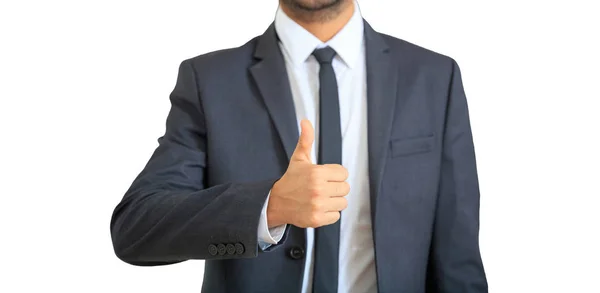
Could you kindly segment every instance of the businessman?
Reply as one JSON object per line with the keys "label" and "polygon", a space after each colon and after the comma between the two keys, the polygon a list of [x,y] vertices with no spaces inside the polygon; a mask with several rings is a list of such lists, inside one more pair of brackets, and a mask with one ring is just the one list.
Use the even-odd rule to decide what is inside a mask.
{"label": "businessman", "polygon": [[454,60],[399,39],[376,32],[361,16],[358,4],[351,0],[281,0],[274,22],[262,35],[237,48],[209,53],[181,62],[177,82],[170,97],[171,109],[157,149],[116,208],[111,221],[112,240],[117,257],[128,263],[143,266],[166,265],[193,259],[206,259],[202,292],[385,293],[487,293],[487,283],[479,251],[479,190],[469,116],[459,68]]}

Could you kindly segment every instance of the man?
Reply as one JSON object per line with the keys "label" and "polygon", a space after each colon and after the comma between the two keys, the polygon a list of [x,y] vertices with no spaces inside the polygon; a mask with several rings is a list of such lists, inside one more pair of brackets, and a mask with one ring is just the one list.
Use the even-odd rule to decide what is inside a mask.
{"label": "man", "polygon": [[350,0],[281,0],[274,24],[262,35],[238,48],[214,52],[184,61],[181,65],[164,134],[155,153],[114,211],[110,229],[117,256],[130,264],[147,266],[171,264],[191,259],[206,259],[202,292],[438,292],[460,293],[487,292],[487,284],[478,246],[479,194],[474,153],[466,101],[458,66],[452,59],[375,31],[361,18],[357,3]]}

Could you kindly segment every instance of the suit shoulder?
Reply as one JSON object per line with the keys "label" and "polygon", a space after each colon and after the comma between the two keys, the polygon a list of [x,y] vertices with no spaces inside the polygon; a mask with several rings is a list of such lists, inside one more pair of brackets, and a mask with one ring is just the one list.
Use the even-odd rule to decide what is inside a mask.
{"label": "suit shoulder", "polygon": [[233,48],[228,48],[214,51],[203,54],[185,60],[181,63],[190,63],[194,69],[195,68],[197,74],[201,77],[209,72],[213,74],[218,73],[224,70],[232,68],[239,68],[242,66],[248,66],[252,61],[252,57],[259,37],[255,37],[241,46]]}
{"label": "suit shoulder", "polygon": [[453,58],[404,40],[385,34],[381,34],[388,44],[391,50],[402,57],[408,57],[413,64],[419,66],[434,67],[431,69],[437,69],[448,68],[448,66],[452,67],[455,62]]}

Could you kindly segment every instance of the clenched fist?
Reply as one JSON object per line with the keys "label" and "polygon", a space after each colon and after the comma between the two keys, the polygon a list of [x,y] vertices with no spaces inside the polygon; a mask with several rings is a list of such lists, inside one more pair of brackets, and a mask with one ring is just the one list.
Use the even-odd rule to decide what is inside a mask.
{"label": "clenched fist", "polygon": [[311,162],[311,151],[314,140],[314,130],[312,124],[304,118],[301,122],[301,134],[296,148],[291,158],[286,173],[273,186],[269,200],[267,211],[267,219],[269,228],[285,224],[291,224],[303,228],[310,227],[314,228],[334,223],[340,219],[340,212],[347,207],[347,200],[345,196],[350,192],[350,187],[346,180],[349,176],[347,171],[343,166],[336,164],[316,165]]}

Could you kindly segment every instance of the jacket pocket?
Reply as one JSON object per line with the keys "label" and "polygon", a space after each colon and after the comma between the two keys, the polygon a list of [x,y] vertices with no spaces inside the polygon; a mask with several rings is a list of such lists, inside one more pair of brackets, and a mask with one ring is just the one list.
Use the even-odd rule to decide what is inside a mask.
{"label": "jacket pocket", "polygon": [[434,135],[419,137],[403,139],[395,139],[391,141],[391,153],[392,157],[397,157],[406,156],[423,153],[429,152],[433,150],[434,144]]}

